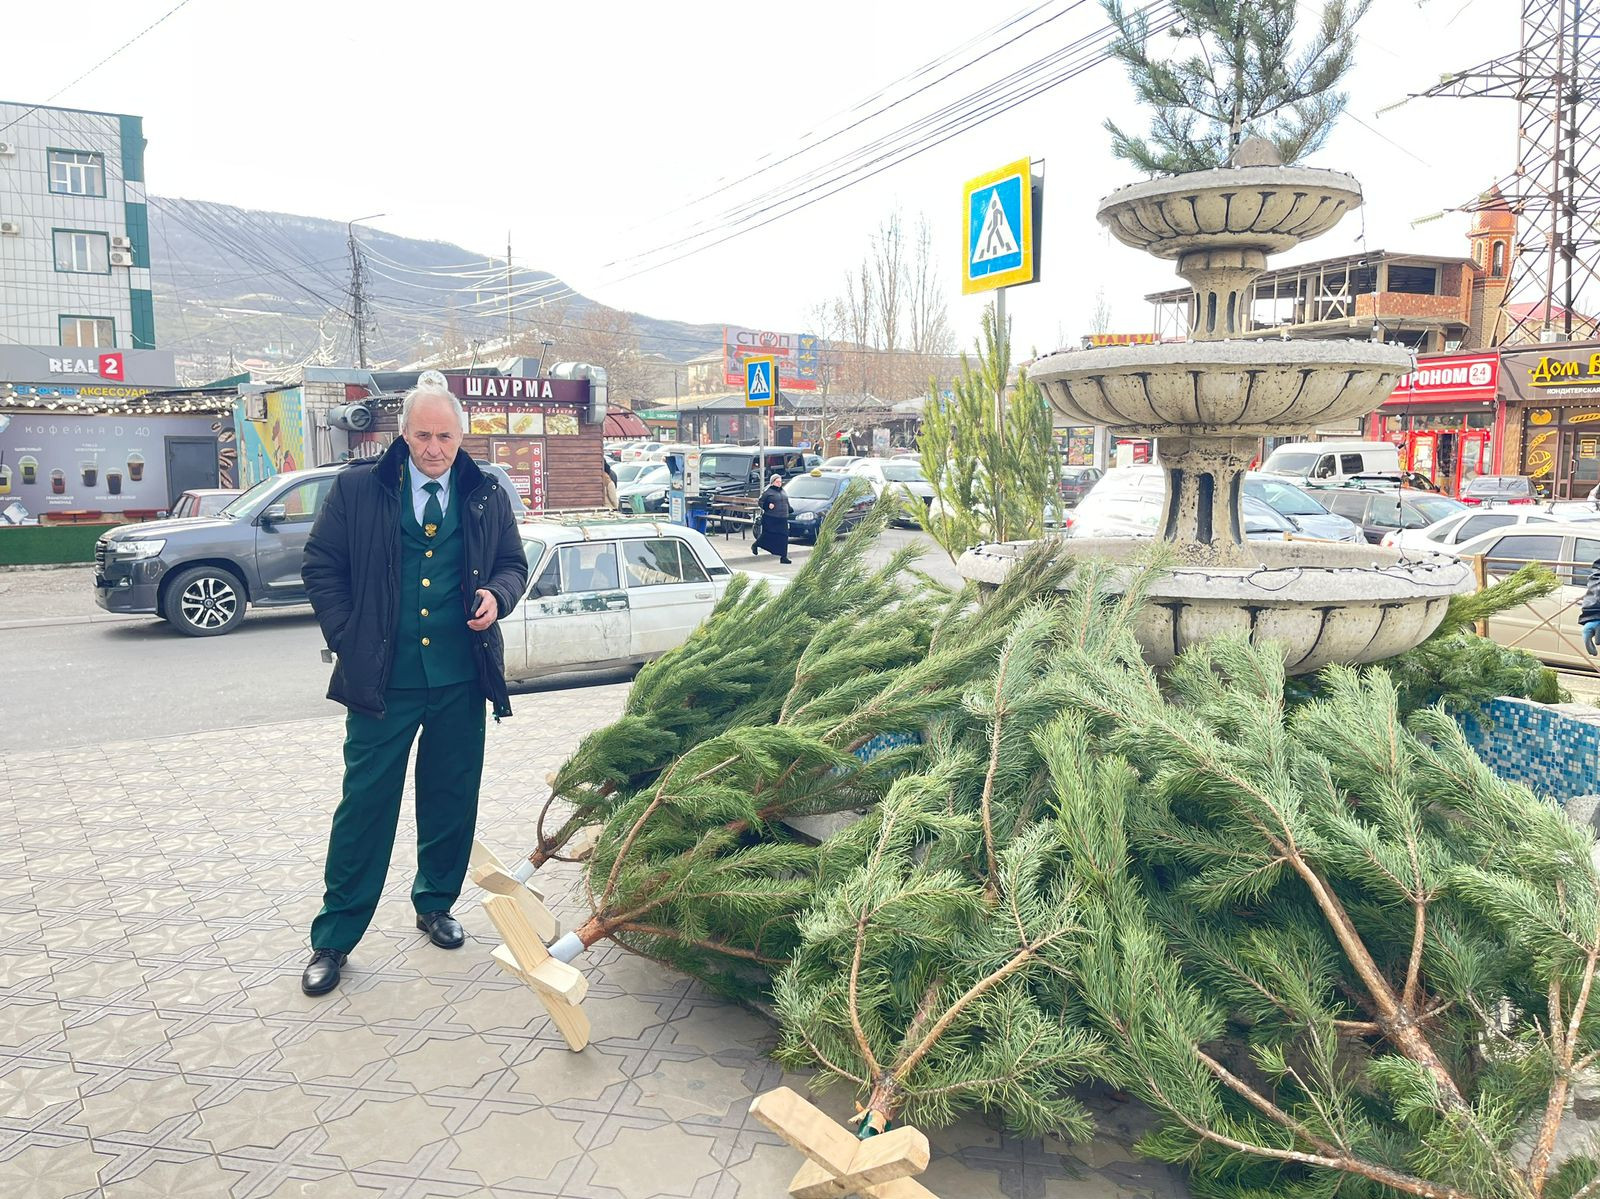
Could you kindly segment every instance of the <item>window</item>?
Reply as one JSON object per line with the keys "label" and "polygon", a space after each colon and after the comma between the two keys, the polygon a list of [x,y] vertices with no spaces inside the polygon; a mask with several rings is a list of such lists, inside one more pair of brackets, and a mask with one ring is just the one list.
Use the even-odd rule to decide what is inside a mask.
{"label": "window", "polygon": [[1560,559],[1563,540],[1559,535],[1541,534],[1516,534],[1503,537],[1487,552],[1487,565],[1490,570],[1502,573],[1511,573],[1529,562],[1555,562]]}
{"label": "window", "polygon": [[[1395,529],[1402,526],[1402,505],[1398,497],[1378,496],[1373,498],[1368,520],[1373,527],[1383,529]],[[1424,520],[1417,520],[1415,524],[1406,527],[1420,527],[1428,522]],[[1415,517],[1414,513],[1408,512],[1407,515]]]}
{"label": "window", "polygon": [[559,550],[563,595],[620,589],[616,547],[613,542],[564,545]]}
{"label": "window", "polygon": [[55,270],[59,272],[103,274],[110,274],[109,247],[109,234],[59,229],[53,231]]}
{"label": "window", "polygon": [[48,152],[50,191],[56,194],[103,197],[106,193],[103,153],[53,149]]}
{"label": "window", "polygon": [[684,543],[674,538],[630,540],[622,543],[629,587],[661,586],[683,583],[699,583],[708,581],[706,574],[698,561]]}
{"label": "window", "polygon": [[553,555],[546,568],[535,582],[533,589],[533,595],[546,598],[557,596],[561,592],[560,577],[560,555]]}
{"label": "window", "polygon": [[111,318],[76,316],[61,316],[59,320],[60,344],[65,347],[115,347],[114,324]]}
{"label": "window", "polygon": [[1497,277],[1502,276],[1505,272],[1505,255],[1506,243],[1502,241],[1494,241],[1492,248],[1491,268],[1490,272],[1492,276]]}
{"label": "window", "polygon": [[525,539],[523,543],[525,555],[531,573],[537,571],[539,563],[543,556],[545,549],[545,545],[542,541]]}
{"label": "window", "polygon": [[286,514],[283,523],[296,524],[308,524],[313,522],[321,502],[332,484],[332,478],[310,480],[292,487],[272,502],[284,506]]}
{"label": "window", "polygon": [[1464,542],[1478,535],[1516,522],[1515,514],[1497,513],[1473,516],[1460,523],[1453,538],[1454,542]]}
{"label": "window", "polygon": [[1328,497],[1328,506],[1333,512],[1357,523],[1364,523],[1367,505],[1369,497],[1365,494],[1353,492],[1335,492]]}
{"label": "window", "polygon": [[1571,585],[1582,586],[1586,585],[1592,569],[1600,569],[1600,539],[1580,537],[1576,539],[1573,557],[1573,565],[1561,572],[1567,577],[1562,580]]}
{"label": "window", "polygon": [[1340,454],[1340,465],[1341,473],[1348,475],[1362,473],[1364,466],[1363,456],[1358,453]]}
{"label": "window", "polygon": [[1335,458],[1332,454],[1323,456],[1319,461],[1313,473],[1313,477],[1320,478],[1332,478],[1335,473]]}

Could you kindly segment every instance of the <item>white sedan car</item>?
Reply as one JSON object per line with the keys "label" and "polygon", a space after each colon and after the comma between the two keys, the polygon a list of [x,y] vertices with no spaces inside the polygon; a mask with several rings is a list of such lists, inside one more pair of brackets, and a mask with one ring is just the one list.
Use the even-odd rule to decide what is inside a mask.
{"label": "white sedan car", "polygon": [[887,491],[892,491],[910,504],[919,503],[925,507],[931,504],[934,498],[934,489],[924,475],[919,462],[875,459],[862,459],[850,467],[848,472],[851,476],[866,479],[876,495],[880,497]]}
{"label": "white sedan car", "polygon": [[1530,561],[1544,564],[1555,572],[1561,584],[1550,596],[1513,608],[1488,621],[1488,636],[1501,645],[1525,650],[1547,664],[1587,672],[1595,670],[1596,659],[1584,653],[1578,621],[1579,608],[1591,568],[1600,558],[1600,525],[1593,523],[1536,523],[1496,528],[1455,545],[1438,547],[1465,557],[1483,557],[1485,583],[1494,583]]}
{"label": "white sedan car", "polygon": [[1600,512],[1594,512],[1593,516],[1574,519],[1576,514],[1554,512],[1547,508],[1522,505],[1490,508],[1476,507],[1454,513],[1422,528],[1396,530],[1386,534],[1380,543],[1386,547],[1419,552],[1456,552],[1460,544],[1497,529],[1521,528],[1531,525],[1574,523],[1589,519],[1600,520]]}
{"label": "white sedan car", "polygon": [[501,625],[505,642],[505,673],[509,682],[520,682],[562,673],[630,667],[642,664],[682,644],[709,615],[729,585],[733,573],[703,533],[661,521],[615,518],[560,522],[535,518],[518,526],[530,567],[530,591]]}

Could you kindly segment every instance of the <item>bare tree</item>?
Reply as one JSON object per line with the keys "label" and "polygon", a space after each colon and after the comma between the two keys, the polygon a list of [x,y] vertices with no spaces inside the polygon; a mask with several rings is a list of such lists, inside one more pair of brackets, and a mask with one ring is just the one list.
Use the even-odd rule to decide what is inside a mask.
{"label": "bare tree", "polygon": [[900,347],[906,297],[908,271],[906,262],[903,227],[900,214],[897,209],[885,219],[873,240],[872,265],[877,297],[873,344],[880,350],[892,352]]}
{"label": "bare tree", "polygon": [[[868,261],[864,259],[858,272],[846,271],[845,290],[839,305],[845,339],[860,352],[872,345],[876,304],[872,273]],[[868,356],[861,352],[858,356],[858,369],[851,381],[863,393],[868,392]]]}
{"label": "bare tree", "polygon": [[909,347],[916,354],[930,356],[948,355],[952,352],[953,342],[944,290],[939,280],[938,263],[934,254],[931,230],[925,214],[920,217],[910,266],[909,311]]}
{"label": "bare tree", "polygon": [[1103,286],[1096,290],[1095,304],[1091,314],[1090,323],[1090,332],[1096,334],[1104,334],[1110,332],[1112,327],[1112,311]]}

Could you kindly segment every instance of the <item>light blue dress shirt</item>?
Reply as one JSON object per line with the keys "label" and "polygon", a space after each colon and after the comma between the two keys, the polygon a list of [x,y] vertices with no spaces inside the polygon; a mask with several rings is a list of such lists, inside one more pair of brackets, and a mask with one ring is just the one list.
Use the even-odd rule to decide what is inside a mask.
{"label": "light blue dress shirt", "polygon": [[429,494],[423,487],[427,482],[439,482],[441,486],[438,495],[441,511],[447,511],[451,500],[451,471],[438,480],[431,480],[418,469],[408,457],[407,468],[415,517],[419,525],[423,523],[424,513]]}

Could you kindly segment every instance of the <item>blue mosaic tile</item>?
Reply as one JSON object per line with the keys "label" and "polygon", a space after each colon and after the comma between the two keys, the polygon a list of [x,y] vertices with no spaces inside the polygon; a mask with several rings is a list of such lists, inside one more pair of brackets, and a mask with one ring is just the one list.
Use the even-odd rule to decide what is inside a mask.
{"label": "blue mosaic tile", "polygon": [[1564,804],[1568,799],[1600,791],[1600,711],[1578,705],[1550,706],[1523,699],[1499,698],[1487,703],[1481,716],[1467,715],[1459,718],[1466,736],[1485,763],[1502,779],[1526,785],[1536,794]]}

